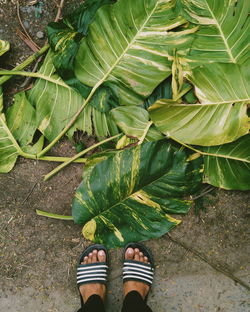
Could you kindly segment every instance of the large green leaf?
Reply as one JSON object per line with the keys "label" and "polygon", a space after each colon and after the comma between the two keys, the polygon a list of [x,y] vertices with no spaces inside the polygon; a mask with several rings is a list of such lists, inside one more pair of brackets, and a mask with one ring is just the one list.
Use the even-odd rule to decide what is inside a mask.
{"label": "large green leaf", "polygon": [[184,143],[194,144],[206,146],[214,145],[218,145],[234,141],[249,132],[249,119],[247,115],[247,105],[250,101],[250,79],[247,71],[248,65],[224,64],[214,63],[195,69],[192,74],[188,77],[193,83],[198,97],[202,104],[196,104],[192,105],[184,104],[178,104],[165,100],[160,100],[150,107],[150,117],[161,132]]}
{"label": "large green leaf", "polygon": [[[65,87],[42,79],[38,79],[35,85],[31,90],[27,92],[27,97],[36,110],[37,127],[45,136],[50,141],[54,139],[65,127],[83,104],[84,99],[80,94],[69,87]],[[75,123],[67,134],[71,138],[73,134],[77,129],[86,132],[90,135],[93,134],[93,128],[98,137],[104,137],[118,133],[116,125],[109,115],[109,112],[104,113],[96,109],[93,104],[88,106],[81,114]],[[62,81],[60,77],[55,73],[55,69],[53,65],[53,54],[51,50],[47,55],[42,67],[40,68],[39,73],[52,77],[58,81]],[[97,94],[102,91],[98,90]]]}
{"label": "large green leaf", "polygon": [[239,190],[250,190],[250,136],[249,134],[232,143],[227,144],[220,146],[216,146],[212,147],[202,148],[202,151],[211,154],[211,156],[204,156],[205,161],[204,176],[204,182],[226,189]]}
{"label": "large green leaf", "polygon": [[250,20],[249,16],[250,6],[250,1],[246,0],[180,0],[183,6],[182,15],[193,23],[201,25],[200,29],[194,36],[194,41],[191,47],[190,54],[186,57],[193,62],[203,63],[218,62],[229,62],[242,64],[247,59],[249,54],[250,34]]}
{"label": "large green leaf", "polygon": [[87,175],[77,190],[73,201],[72,214],[76,223],[84,224],[83,233],[86,238],[94,241],[104,243],[107,247],[123,246],[130,241],[140,241],[161,236],[180,222],[166,213],[185,213],[189,210],[191,202],[181,198],[195,191],[201,182],[200,159],[188,163],[185,150],[173,147],[168,141],[161,140],[147,143],[118,152],[113,156],[89,168]]}
{"label": "large green leaf", "polygon": [[175,47],[186,50],[191,39],[189,35],[197,30],[196,27],[177,30],[176,28],[187,22],[184,18],[176,14],[174,0],[136,0],[120,0],[113,5],[107,5],[100,8],[97,12],[94,22],[90,25],[88,35],[82,41],[76,57],[75,68],[76,77],[83,83],[91,87],[95,90],[102,84],[108,85],[112,89],[119,99],[121,105],[136,105],[141,104],[151,93],[158,84],[170,75],[171,71],[171,61],[167,59],[172,53]]}

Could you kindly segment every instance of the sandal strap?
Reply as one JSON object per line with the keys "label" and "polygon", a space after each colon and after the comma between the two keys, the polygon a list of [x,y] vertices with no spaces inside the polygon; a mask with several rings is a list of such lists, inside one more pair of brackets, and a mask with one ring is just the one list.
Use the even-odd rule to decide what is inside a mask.
{"label": "sandal strap", "polygon": [[89,283],[97,283],[106,284],[107,280],[107,273],[108,267],[106,262],[100,262],[96,263],[93,263],[89,264],[79,265],[77,269],[77,284],[78,286]]}
{"label": "sandal strap", "polygon": [[154,269],[151,264],[143,263],[138,261],[132,260],[127,260],[124,262],[123,269],[123,282],[125,282],[131,280],[137,281],[145,283],[150,286],[151,286],[154,276]]}

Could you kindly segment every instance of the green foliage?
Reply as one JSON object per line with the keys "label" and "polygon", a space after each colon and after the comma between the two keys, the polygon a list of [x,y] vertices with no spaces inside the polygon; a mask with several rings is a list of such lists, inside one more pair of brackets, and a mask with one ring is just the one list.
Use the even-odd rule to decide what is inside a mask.
{"label": "green foliage", "polygon": [[220,187],[225,189],[244,190],[250,190],[250,135],[248,134],[234,142],[222,146],[206,147],[201,150],[215,156],[205,156],[204,158],[205,170],[204,175],[205,173],[204,181],[215,186]]}
{"label": "green foliage", "polygon": [[[143,240],[164,234],[179,222],[165,213],[186,213],[191,205],[190,201],[183,200],[182,196],[190,194],[197,188],[203,174],[203,182],[227,189],[250,190],[249,161],[249,120],[247,109],[250,102],[249,54],[250,28],[249,10],[250,2],[243,0],[138,0],[86,0],[77,11],[57,23],[49,23],[48,35],[51,48],[37,74],[2,70],[2,74],[20,74],[38,78],[31,90],[16,95],[13,106],[4,112],[2,88],[0,95],[0,172],[9,172],[13,167],[18,156],[39,159],[66,134],[71,140],[74,133],[79,130],[88,135],[96,135],[99,140],[115,135],[112,145],[103,145],[101,154],[92,156],[87,162],[82,183],[77,191],[73,204],[73,215],[75,222],[84,224],[83,231],[85,237],[104,243],[111,247],[124,245],[129,240]],[[8,50],[9,45],[0,40],[0,55]],[[39,212],[40,214],[61,218],[57,215]],[[165,136],[170,137],[173,141],[161,140]],[[66,165],[77,158],[77,154],[72,160],[67,159]],[[44,148],[44,138],[50,143]],[[0,81],[0,85],[7,80],[4,76]],[[86,154],[84,149],[79,155]],[[173,140],[179,143],[177,148]],[[194,155],[187,150],[194,150]]]}
{"label": "green foliage", "polygon": [[201,177],[200,168],[201,160],[197,159],[191,162],[187,162],[187,154],[180,148],[176,148],[169,142],[160,140],[156,142],[145,143],[139,146],[120,151],[93,166],[90,167],[77,191],[73,202],[72,213],[76,223],[84,224],[83,233],[86,238],[101,243],[105,243],[108,247],[123,246],[131,240],[140,241],[161,236],[180,222],[167,214],[169,213],[186,213],[193,202],[181,199],[183,196],[195,192],[200,185]]}
{"label": "green foliage", "polygon": [[189,21],[200,26],[198,32],[194,36],[194,40],[190,49],[190,52],[184,57],[188,62],[201,64],[213,62],[233,63],[242,64],[249,58],[249,41],[250,21],[249,17],[250,5],[250,1],[240,0],[179,0],[181,3],[181,14]]}

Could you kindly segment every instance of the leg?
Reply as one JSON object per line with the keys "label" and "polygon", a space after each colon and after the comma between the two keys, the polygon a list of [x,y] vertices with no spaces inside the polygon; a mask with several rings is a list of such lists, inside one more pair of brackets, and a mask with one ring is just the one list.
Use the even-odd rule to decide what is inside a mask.
{"label": "leg", "polygon": [[129,292],[124,299],[122,310],[122,312],[152,312],[152,311],[146,303],[145,301],[139,293],[140,292],[134,291]]}
{"label": "leg", "polygon": [[[78,312],[105,312],[104,302],[106,287],[104,284],[96,283],[90,283],[88,284],[84,284],[79,287],[79,290],[81,294],[82,298],[83,306]],[[102,250],[96,251],[98,250],[93,250],[93,252],[89,253],[88,256],[85,256],[82,263],[80,263],[84,265],[93,263],[104,262],[106,261],[106,255],[104,251]]]}
{"label": "leg", "polygon": [[[150,287],[146,284],[142,282],[134,281],[126,281],[124,284],[124,300],[122,310],[122,312],[152,312],[152,311],[147,305],[145,299],[149,291]],[[136,248],[135,249],[131,248],[128,248],[125,253],[125,259],[130,260],[134,260],[146,263],[148,263],[148,258],[144,256],[145,255]]]}
{"label": "leg", "polygon": [[77,311],[80,312],[105,312],[105,309],[103,299],[98,295],[94,294],[89,297],[84,305],[84,307]]}

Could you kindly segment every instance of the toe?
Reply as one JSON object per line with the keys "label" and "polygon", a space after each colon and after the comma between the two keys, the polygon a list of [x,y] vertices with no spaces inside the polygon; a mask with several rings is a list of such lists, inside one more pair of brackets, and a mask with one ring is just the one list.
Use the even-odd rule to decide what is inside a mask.
{"label": "toe", "polygon": [[140,257],[139,253],[139,249],[137,248],[135,248],[135,251],[134,260],[139,261]]}
{"label": "toe", "polygon": [[97,256],[99,262],[106,262],[106,254],[104,250],[99,250]]}
{"label": "toe", "polygon": [[88,258],[87,264],[88,262],[88,264],[92,263],[92,258],[93,254],[91,253],[89,253]]}
{"label": "toe", "polygon": [[84,264],[84,265],[88,263],[88,257],[86,255],[84,258],[84,261],[81,263]]}
{"label": "toe", "polygon": [[140,262],[144,262],[144,256],[142,252],[139,252],[139,260]]}
{"label": "toe", "polygon": [[97,250],[93,250],[92,255],[93,253],[92,258],[92,262],[95,262],[93,263],[97,262],[97,255],[98,251]]}
{"label": "toe", "polygon": [[134,257],[134,253],[135,255],[134,250],[134,249],[129,247],[129,249],[128,247],[125,253],[125,259],[130,260],[132,260]]}
{"label": "toe", "polygon": [[148,259],[145,255],[144,260],[145,261],[143,262],[148,263]]}

